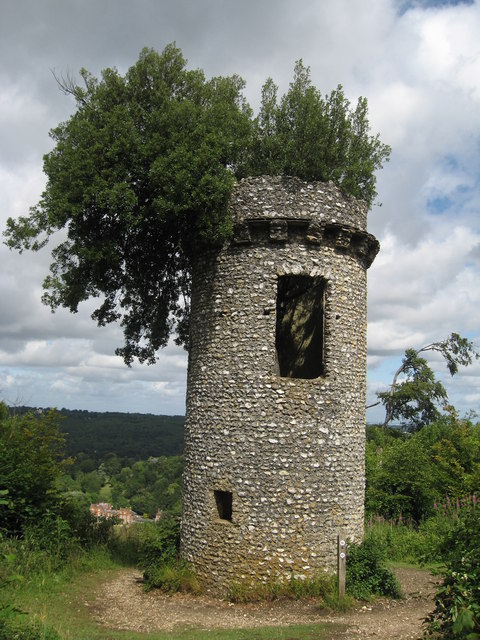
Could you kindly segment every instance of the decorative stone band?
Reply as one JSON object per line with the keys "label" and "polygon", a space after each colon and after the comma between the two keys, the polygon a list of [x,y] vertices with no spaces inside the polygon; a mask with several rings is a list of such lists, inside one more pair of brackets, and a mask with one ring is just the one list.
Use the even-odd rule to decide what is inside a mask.
{"label": "decorative stone band", "polygon": [[366,269],[370,267],[380,248],[379,242],[373,235],[354,227],[331,222],[322,224],[308,219],[288,218],[255,218],[245,220],[234,225],[233,244],[238,245],[269,243],[283,243],[292,242],[328,246],[342,253],[350,253],[358,258]]}

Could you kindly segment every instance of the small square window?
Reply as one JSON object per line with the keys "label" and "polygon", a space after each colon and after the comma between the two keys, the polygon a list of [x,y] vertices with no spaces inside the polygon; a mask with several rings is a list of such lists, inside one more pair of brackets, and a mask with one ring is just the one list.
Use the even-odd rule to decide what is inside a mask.
{"label": "small square window", "polygon": [[219,518],[223,520],[232,521],[232,492],[219,490],[215,490],[214,495]]}

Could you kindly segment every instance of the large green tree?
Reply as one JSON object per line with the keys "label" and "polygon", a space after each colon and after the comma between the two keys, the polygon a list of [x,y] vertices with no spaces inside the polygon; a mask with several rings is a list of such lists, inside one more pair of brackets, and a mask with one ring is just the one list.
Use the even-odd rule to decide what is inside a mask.
{"label": "large green tree", "polygon": [[379,514],[389,517],[411,518],[418,522],[433,515],[435,511],[435,502],[445,504],[447,500],[464,499],[476,493],[480,482],[480,424],[460,417],[452,407],[448,407],[447,411],[437,420],[412,433],[406,433],[397,429],[389,429],[382,426],[368,426],[366,449],[366,486],[365,507],[369,515]]}
{"label": "large green tree", "polygon": [[459,366],[467,366],[480,356],[472,342],[456,333],[452,333],[448,338],[428,344],[419,349],[407,349],[400,365],[396,371],[389,389],[385,391],[377,393],[379,400],[366,408],[383,404],[385,409],[384,427],[388,426],[395,419],[412,432],[439,419],[441,415],[441,406],[447,405],[448,395],[444,386],[436,377],[429,363],[420,354],[428,352],[435,352],[440,354],[444,359],[451,376],[455,375],[458,371]]}
{"label": "large green tree", "polygon": [[298,62],[290,89],[277,105],[275,84],[269,79],[264,87],[262,107],[256,119],[243,96],[244,81],[237,76],[206,79],[201,70],[188,70],[181,51],[171,44],[161,54],[149,49],[143,50],[136,64],[123,76],[114,69],[105,69],[99,81],[82,69],[82,86],[71,79],[58,81],[62,89],[76,99],[76,113],[50,132],[56,147],[43,158],[47,184],[39,203],[25,216],[7,221],[6,242],[10,248],[40,250],[53,235],[57,243],[52,252],[51,274],[45,278],[43,301],[53,309],[62,306],[76,313],[80,302],[95,296],[100,302],[92,317],[101,325],[121,320],[126,344],[116,351],[129,365],[135,357],[153,364],[158,349],[165,345],[173,331],[180,343],[187,343],[191,267],[195,255],[208,247],[220,245],[231,236],[232,227],[227,208],[235,178],[250,174],[285,173],[311,180],[333,180],[348,193],[365,199],[370,206],[375,196],[375,172],[389,156],[390,149],[369,133],[366,101],[361,98],[353,112],[340,87],[324,99],[311,83],[309,69]]}

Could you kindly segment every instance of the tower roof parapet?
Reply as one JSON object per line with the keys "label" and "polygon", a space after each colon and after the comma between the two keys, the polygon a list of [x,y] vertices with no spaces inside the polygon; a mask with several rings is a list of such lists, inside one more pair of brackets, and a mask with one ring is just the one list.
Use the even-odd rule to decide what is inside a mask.
{"label": "tower roof parapet", "polygon": [[306,220],[322,225],[333,223],[366,231],[368,207],[365,202],[346,195],[332,182],[306,182],[296,177],[282,176],[260,176],[244,178],[235,184],[230,209],[234,224],[253,219],[291,219]]}
{"label": "tower roof parapet", "polygon": [[380,246],[375,237],[366,231],[367,207],[364,202],[344,195],[335,184],[318,182],[308,183],[294,177],[263,176],[245,179],[236,184],[232,196],[230,208],[233,221],[233,245],[240,245],[266,243],[277,243],[298,242],[310,245],[319,245],[330,246],[336,251],[354,254],[367,269],[371,265],[379,250]]}

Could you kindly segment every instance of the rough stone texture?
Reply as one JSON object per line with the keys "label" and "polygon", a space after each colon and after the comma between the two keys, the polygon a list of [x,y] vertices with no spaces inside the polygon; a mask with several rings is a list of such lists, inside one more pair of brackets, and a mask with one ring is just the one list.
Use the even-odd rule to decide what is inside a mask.
{"label": "rough stone texture", "polygon": [[[380,247],[374,237],[366,232],[366,208],[363,203],[344,197],[332,183],[304,183],[296,178],[265,177],[242,180],[234,189],[231,206],[234,228],[234,240],[219,251],[203,254],[194,268],[192,293],[191,340],[187,390],[184,489],[182,527],[182,556],[191,563],[207,589],[223,594],[232,582],[249,582],[286,579],[292,576],[311,576],[335,566],[337,533],[358,540],[363,532],[365,408],[366,378],[366,272]],[[323,376],[313,379],[279,377],[275,345],[277,284],[279,276],[293,274],[325,278]],[[220,519],[214,491],[232,492],[232,520]]]}

